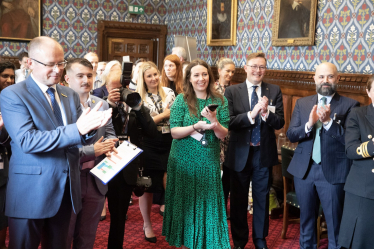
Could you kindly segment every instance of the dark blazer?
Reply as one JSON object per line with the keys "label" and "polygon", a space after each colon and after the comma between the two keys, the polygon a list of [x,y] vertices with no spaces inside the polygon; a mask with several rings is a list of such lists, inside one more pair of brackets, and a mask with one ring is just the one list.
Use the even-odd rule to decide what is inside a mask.
{"label": "dark blazer", "polygon": [[82,112],[78,94],[71,89],[57,84],[56,88],[66,115],[67,126],[59,126],[57,120],[47,99],[31,76],[24,81],[8,87],[2,90],[0,100],[2,114],[5,126],[11,138],[12,155],[10,162],[5,214],[10,217],[33,219],[41,219],[53,217],[60,208],[65,189],[67,178],[70,182],[70,194],[74,212],[78,213],[81,208],[81,196],[79,162],[79,146],[92,143],[92,136],[80,136],[76,123]]}
{"label": "dark blazer", "polygon": [[5,127],[3,127],[0,131],[0,153],[3,163],[3,169],[0,169],[0,187],[1,187],[7,184],[8,178],[9,165],[10,141],[11,140]]}
{"label": "dark blazer", "polygon": [[[347,178],[344,190],[346,191],[365,198],[374,199],[374,164],[373,160],[374,152],[374,143],[371,141],[374,136],[374,109],[372,103],[371,105],[353,109],[347,119],[346,125],[345,148],[347,157],[353,160],[353,163]],[[370,156],[370,157],[365,158],[357,153],[357,149],[362,143],[369,141],[367,145],[367,150]]]}
{"label": "dark blazer", "polygon": [[[226,155],[226,160],[228,163],[228,167],[238,172],[242,171],[246,164],[250,147],[250,141],[253,127],[248,118],[247,114],[250,110],[248,91],[246,82],[228,87],[225,92],[225,96],[228,101],[230,117],[229,129],[230,131],[229,145]],[[271,167],[279,163],[277,150],[276,139],[274,129],[280,129],[285,125],[284,116],[282,94],[279,86],[262,82],[261,87],[261,95],[266,96],[269,100],[269,105],[275,106],[275,113],[270,112],[266,122],[261,119],[261,134],[260,147],[261,158],[260,158],[262,167]]]}
{"label": "dark blazer", "polygon": [[[140,110],[136,111],[132,109],[130,112],[128,126],[128,134],[130,137],[130,142],[141,148],[143,136],[155,137],[157,134],[157,127],[150,115],[149,109],[142,105]],[[119,174],[122,174],[125,180],[128,185],[136,185],[137,176],[139,171],[139,167],[141,165],[142,155],[141,153],[138,157],[122,170]],[[115,131],[118,136],[123,134],[123,124],[121,116],[118,112],[118,107],[110,107],[113,109],[112,116],[112,120]]]}
{"label": "dark blazer", "polygon": [[97,97],[102,99],[104,96],[108,96],[108,92],[105,84],[99,88],[93,90],[93,94],[91,94]]}
{"label": "dark blazer", "polygon": [[[355,100],[341,96],[336,92],[330,103],[331,117],[333,119],[336,113],[336,117],[328,131],[322,128],[320,136],[321,140],[322,164],[322,170],[327,181],[332,184],[344,183],[351,166],[351,161],[345,156],[345,125],[346,119],[352,108],[359,106],[359,103]],[[292,143],[299,142],[287,171],[294,176],[303,179],[306,174],[311,161],[315,133],[314,129],[308,134],[305,133],[305,124],[308,122],[310,113],[314,105],[316,105],[318,100],[318,94],[306,97],[297,100],[292,116],[288,131],[287,136]]]}
{"label": "dark blazer", "polygon": [[[93,144],[84,146],[79,149],[80,155],[80,161],[81,167],[84,162],[95,160],[95,166],[105,158],[105,155],[100,155],[102,156],[95,157],[94,145],[101,137],[105,137],[103,141],[110,138],[116,138],[116,135],[113,126],[111,118],[106,125],[100,128],[96,131],[95,138]],[[102,100],[103,104],[99,111],[103,111],[109,109],[109,105],[106,101],[94,96],[90,96],[90,105],[92,109]],[[95,182],[98,189],[101,194],[105,195],[108,189],[108,186],[103,184],[102,181],[95,177]]]}

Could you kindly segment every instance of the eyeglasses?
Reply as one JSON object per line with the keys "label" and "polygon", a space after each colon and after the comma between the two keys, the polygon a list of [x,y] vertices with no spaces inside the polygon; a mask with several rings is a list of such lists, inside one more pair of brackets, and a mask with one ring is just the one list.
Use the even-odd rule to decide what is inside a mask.
{"label": "eyeglasses", "polygon": [[46,67],[54,70],[56,67],[60,69],[64,69],[66,67],[67,63],[67,61],[65,60],[62,62],[56,63],[46,64],[39,61],[35,59],[31,58],[31,60],[33,60],[45,66]]}
{"label": "eyeglasses", "polygon": [[253,70],[257,70],[260,69],[262,71],[266,69],[266,67],[264,66],[250,65],[246,65],[252,68]]}

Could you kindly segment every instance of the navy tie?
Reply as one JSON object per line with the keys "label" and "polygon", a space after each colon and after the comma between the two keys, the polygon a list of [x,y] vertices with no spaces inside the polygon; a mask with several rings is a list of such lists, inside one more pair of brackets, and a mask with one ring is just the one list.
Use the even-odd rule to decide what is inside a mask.
{"label": "navy tie", "polygon": [[51,87],[49,89],[48,87],[47,93],[49,94],[51,101],[54,114],[58,123],[58,126],[62,126],[64,125],[63,122],[61,111],[59,106],[55,98],[55,89]]}
{"label": "navy tie", "polygon": [[[258,145],[260,141],[260,132],[261,128],[260,123],[261,123],[260,119],[260,115],[257,115],[254,121],[255,121],[254,127],[252,130],[251,139],[251,143],[254,145]],[[253,90],[251,100],[251,112],[254,108],[254,107],[258,102],[258,97],[256,91],[256,90],[258,86],[253,86]]]}

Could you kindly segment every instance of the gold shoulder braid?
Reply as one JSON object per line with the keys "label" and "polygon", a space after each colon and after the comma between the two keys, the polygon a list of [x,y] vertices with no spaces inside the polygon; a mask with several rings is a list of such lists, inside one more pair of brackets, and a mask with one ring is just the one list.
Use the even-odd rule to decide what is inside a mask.
{"label": "gold shoulder braid", "polygon": [[357,154],[362,156],[364,158],[370,157],[369,153],[368,152],[367,146],[369,142],[369,141],[362,143],[356,150]]}

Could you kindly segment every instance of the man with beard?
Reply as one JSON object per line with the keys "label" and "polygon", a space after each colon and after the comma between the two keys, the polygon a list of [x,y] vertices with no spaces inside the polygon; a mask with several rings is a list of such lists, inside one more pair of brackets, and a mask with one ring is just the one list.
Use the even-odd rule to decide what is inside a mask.
{"label": "man with beard", "polygon": [[339,95],[336,90],[339,79],[336,66],[327,62],[318,65],[314,78],[317,94],[297,100],[293,113],[288,131],[287,136],[292,143],[299,142],[288,168],[289,173],[293,174],[296,193],[300,207],[300,249],[316,248],[316,221],[318,217],[319,202],[321,202],[326,220],[328,232],[329,249],[341,248],[338,244],[338,237],[343,208],[344,196],[344,185],[351,166],[351,161],[345,156],[345,121],[352,108],[360,105],[357,101]]}

